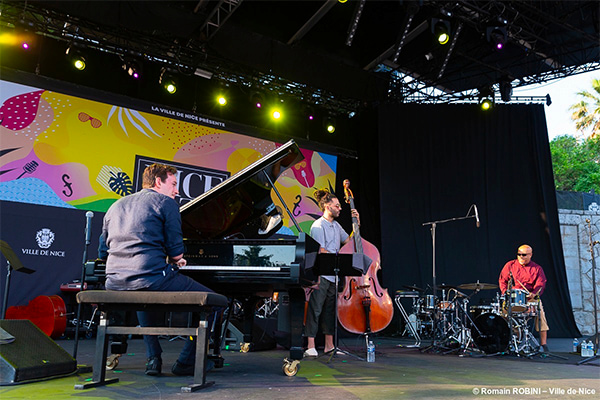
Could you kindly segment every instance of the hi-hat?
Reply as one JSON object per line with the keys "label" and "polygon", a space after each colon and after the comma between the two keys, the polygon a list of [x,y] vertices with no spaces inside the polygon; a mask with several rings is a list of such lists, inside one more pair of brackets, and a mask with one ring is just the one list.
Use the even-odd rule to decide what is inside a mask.
{"label": "hi-hat", "polygon": [[482,283],[478,282],[476,283],[462,284],[458,286],[459,289],[470,290],[485,290],[494,289],[498,288],[498,285],[486,283]]}
{"label": "hi-hat", "polygon": [[456,286],[443,284],[441,285],[437,285],[436,288],[441,290],[452,289],[456,289]]}
{"label": "hi-hat", "polygon": [[410,286],[404,285],[403,287],[407,289],[420,292],[424,292],[424,289],[414,286]]}

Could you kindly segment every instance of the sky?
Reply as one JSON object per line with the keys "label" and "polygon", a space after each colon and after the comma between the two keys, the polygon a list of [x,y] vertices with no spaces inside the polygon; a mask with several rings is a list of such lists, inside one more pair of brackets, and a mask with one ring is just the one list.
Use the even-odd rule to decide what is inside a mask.
{"label": "sky", "polygon": [[594,92],[591,83],[592,79],[600,79],[600,70],[596,70],[540,84],[530,85],[523,88],[517,88],[513,89],[513,96],[543,96],[550,94],[552,104],[549,106],[544,105],[548,129],[548,133],[550,141],[557,136],[566,134],[577,137],[582,134],[575,129],[575,123],[571,119],[571,111],[568,110],[570,106],[582,100],[576,93],[583,90]]}

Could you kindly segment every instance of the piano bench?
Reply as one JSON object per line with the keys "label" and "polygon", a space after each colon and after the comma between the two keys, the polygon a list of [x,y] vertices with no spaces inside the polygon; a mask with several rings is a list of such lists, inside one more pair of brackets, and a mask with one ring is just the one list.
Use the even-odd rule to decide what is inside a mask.
{"label": "piano bench", "polygon": [[[97,332],[92,381],[88,383],[75,385],[75,389],[86,389],[118,382],[118,378],[106,379],[106,365],[109,334],[167,335],[195,336],[197,341],[194,379],[193,384],[181,388],[181,392],[191,392],[211,385],[215,382],[206,382],[205,371],[209,336],[207,332],[208,322],[207,318],[213,308],[220,307],[225,308],[228,304],[227,297],[213,292],[173,292],[90,290],[77,293],[77,303],[97,305],[100,315],[100,319]],[[135,311],[169,311],[196,312],[200,314],[199,326],[194,328],[151,327],[109,326],[109,320],[111,312],[124,310]]]}

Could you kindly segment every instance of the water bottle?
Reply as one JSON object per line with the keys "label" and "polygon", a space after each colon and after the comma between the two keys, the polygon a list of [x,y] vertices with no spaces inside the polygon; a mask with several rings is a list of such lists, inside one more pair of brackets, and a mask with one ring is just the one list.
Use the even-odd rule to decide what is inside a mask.
{"label": "water bottle", "polygon": [[575,353],[577,353],[577,350],[579,343],[577,338],[574,338],[573,341],[573,348],[572,352]]}
{"label": "water bottle", "polygon": [[373,363],[374,361],[375,363],[375,346],[373,342],[371,341],[368,342],[367,351],[367,362]]}
{"label": "water bottle", "polygon": [[593,341],[590,340],[588,343],[588,357],[594,357],[594,345]]}
{"label": "water bottle", "polygon": [[587,357],[587,342],[588,341],[584,340],[581,345],[581,357]]}

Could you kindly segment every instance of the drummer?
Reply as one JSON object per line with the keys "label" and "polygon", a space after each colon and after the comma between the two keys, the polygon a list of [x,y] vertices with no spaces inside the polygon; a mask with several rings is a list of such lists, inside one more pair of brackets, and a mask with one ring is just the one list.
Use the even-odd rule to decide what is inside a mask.
{"label": "drummer", "polygon": [[527,291],[527,298],[528,302],[539,301],[539,316],[536,320],[535,324],[536,330],[540,331],[540,342],[544,352],[548,352],[547,339],[547,331],[549,330],[541,300],[538,299],[544,291],[547,279],[541,266],[532,261],[532,247],[525,244],[518,248],[517,259],[507,262],[500,273],[499,282],[500,289],[502,294],[506,292],[509,282],[512,278],[511,286],[515,289],[521,289]]}

